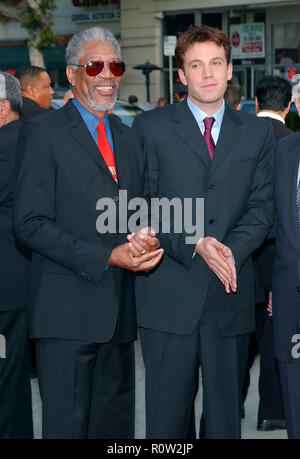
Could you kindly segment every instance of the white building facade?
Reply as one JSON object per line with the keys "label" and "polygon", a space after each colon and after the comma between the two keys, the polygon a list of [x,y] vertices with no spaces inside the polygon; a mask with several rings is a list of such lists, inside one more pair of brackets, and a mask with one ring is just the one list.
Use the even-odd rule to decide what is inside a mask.
{"label": "white building facade", "polygon": [[[233,58],[234,72],[241,82],[245,99],[253,97],[256,83],[264,74],[274,74],[291,78],[294,72],[299,73],[300,51],[300,1],[253,0],[249,1],[243,0],[59,0],[57,8],[54,13],[55,32],[62,37],[62,46],[44,52],[47,66],[57,87],[65,84],[64,71],[64,52],[67,41],[75,32],[94,25],[101,25],[110,29],[120,40],[127,69],[121,88],[120,97],[126,99],[130,94],[134,94],[141,100],[146,100],[146,92],[145,77],[141,71],[132,68],[148,61],[161,69],[150,72],[150,100],[153,104],[159,96],[170,98],[169,57],[164,56],[163,37],[176,36],[193,24],[204,24],[220,28],[231,36],[233,48]],[[0,25],[0,70],[13,70],[26,61],[26,45],[27,33],[14,20]],[[183,96],[185,88],[180,85],[173,59],[173,95],[175,102]]]}

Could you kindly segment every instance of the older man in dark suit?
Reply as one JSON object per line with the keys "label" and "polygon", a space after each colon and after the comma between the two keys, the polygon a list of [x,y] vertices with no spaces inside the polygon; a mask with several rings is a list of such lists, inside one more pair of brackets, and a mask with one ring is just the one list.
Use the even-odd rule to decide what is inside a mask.
{"label": "older man in dark suit", "polygon": [[0,438],[32,438],[33,434],[30,385],[29,374],[29,339],[27,313],[29,290],[29,279],[30,259],[27,254],[17,243],[13,229],[13,219],[14,173],[17,141],[21,125],[19,118],[22,104],[19,81],[13,76],[2,72],[0,78],[0,255],[0,349]]}
{"label": "older man in dark suit", "polygon": [[[183,225],[183,231],[178,231],[178,219],[171,218],[170,234],[159,233],[159,239],[166,253],[160,265],[153,273],[137,278],[137,307],[146,372],[146,403],[147,437],[152,438],[187,438],[192,413],[199,363],[202,368],[203,394],[203,435],[207,438],[240,438],[240,387],[247,356],[248,333],[254,329],[254,284],[251,254],[263,241],[272,223],[273,215],[272,174],[272,158],[274,142],[271,125],[250,115],[230,109],[223,100],[228,80],[232,78],[232,65],[230,61],[231,46],[228,37],[218,29],[202,26],[191,28],[180,36],[175,51],[181,83],[187,86],[188,98],[182,103],[168,106],[140,115],[136,120],[134,128],[139,135],[148,159],[150,196],[171,199],[177,197],[184,207],[184,198],[204,198],[204,236],[193,244],[187,244],[188,228]],[[130,239],[134,250],[139,251],[140,238],[134,236]],[[192,220],[196,226],[202,223],[194,211]]]}
{"label": "older man in dark suit", "polygon": [[[256,279],[256,318],[257,326],[256,335],[260,357],[260,366],[259,389],[260,399],[259,403],[257,428],[264,431],[282,429],[286,427],[281,391],[279,373],[277,362],[274,355],[273,344],[273,321],[267,312],[267,307],[272,288],[272,268],[275,251],[274,239],[266,239],[259,249],[254,253],[254,263]],[[272,124],[276,141],[292,134],[294,132],[285,125],[285,119],[290,109],[292,94],[291,84],[281,77],[267,76],[260,80],[257,85],[255,92],[256,112],[258,117],[262,118]]]}
{"label": "older man in dark suit", "polygon": [[300,187],[299,183],[300,173],[300,134],[298,133],[280,140],[276,148],[275,161],[275,221],[273,231],[275,238],[275,252],[272,282],[272,304],[268,305],[271,314],[273,308],[274,344],[274,352],[279,364],[279,369],[288,436],[291,439],[300,439],[300,358],[299,346],[300,336],[300,268],[299,260],[300,254]]}
{"label": "older man in dark suit", "polygon": [[[19,153],[22,157],[17,183],[15,214],[16,233],[20,240],[32,250],[35,289],[31,314],[31,333],[37,340],[37,367],[43,405],[43,437],[48,438],[132,438],[134,434],[134,356],[133,340],[136,336],[136,323],[133,271],[152,269],[161,258],[163,252],[160,248],[137,259],[131,256],[125,235],[118,226],[120,189],[126,190],[128,199],[143,195],[145,177],[143,156],[134,133],[114,117],[110,117],[107,112],[115,103],[119,86],[125,69],[118,42],[109,30],[96,27],[75,34],[67,46],[67,75],[75,96],[61,109],[25,123],[21,132]],[[116,224],[107,230],[97,223],[101,198],[115,207]]]}

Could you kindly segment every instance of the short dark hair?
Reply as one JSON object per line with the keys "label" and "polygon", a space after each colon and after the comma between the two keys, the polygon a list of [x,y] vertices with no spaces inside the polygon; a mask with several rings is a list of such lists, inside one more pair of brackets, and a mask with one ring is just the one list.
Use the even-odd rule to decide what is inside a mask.
{"label": "short dark hair", "polygon": [[47,70],[44,68],[33,65],[25,65],[18,68],[15,73],[15,77],[20,81],[21,87],[23,90],[38,77],[39,77],[41,73],[46,72],[47,74]]}
{"label": "short dark hair", "polygon": [[259,110],[271,110],[276,112],[280,112],[284,111],[287,107],[292,97],[292,89],[291,85],[288,81],[283,78],[276,76],[266,76],[259,81],[256,88],[255,95],[257,99]]}
{"label": "short dark hair", "polygon": [[222,31],[216,28],[209,27],[209,26],[202,25],[200,26],[190,26],[189,29],[181,34],[178,39],[176,48],[175,53],[176,62],[179,68],[183,69],[184,59],[184,55],[188,49],[196,43],[213,42],[218,46],[224,48],[227,64],[231,63],[230,62],[231,56],[231,44],[229,39],[227,35]]}
{"label": "short dark hair", "polygon": [[233,76],[231,80],[228,81],[226,92],[225,91],[224,97],[225,101],[231,108],[236,109],[237,105],[241,102],[241,96],[242,94],[241,87],[238,80],[236,76]]}

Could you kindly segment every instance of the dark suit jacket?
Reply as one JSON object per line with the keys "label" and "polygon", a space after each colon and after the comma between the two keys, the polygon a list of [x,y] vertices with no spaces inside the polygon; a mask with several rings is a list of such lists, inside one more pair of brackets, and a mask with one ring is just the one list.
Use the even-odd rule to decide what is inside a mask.
{"label": "dark suit jacket", "polygon": [[19,247],[16,241],[13,229],[13,197],[14,171],[17,140],[21,125],[21,121],[14,121],[0,128],[0,255],[0,310],[13,310],[26,308],[28,303],[29,283],[29,272],[30,260],[24,250]]}
{"label": "dark suit jacket", "polygon": [[20,118],[22,122],[24,122],[31,119],[32,118],[42,114],[45,114],[49,112],[49,110],[41,107],[33,100],[29,98],[25,97],[22,97],[22,107],[21,116]]}
{"label": "dark suit jacket", "polygon": [[97,146],[73,103],[69,101],[65,107],[25,123],[21,131],[18,154],[22,156],[17,180],[15,210],[15,227],[18,238],[32,250],[35,289],[31,313],[31,332],[33,337],[46,337],[82,340],[93,342],[107,342],[113,336],[117,319],[122,331],[119,339],[124,342],[134,339],[136,331],[135,305],[133,284],[134,276],[130,272],[114,267],[105,268],[113,248],[126,241],[126,234],[98,234],[96,227],[96,220],[100,213],[96,208],[99,198],[110,198],[116,205],[118,219],[119,189],[127,189],[129,198],[142,196],[144,183],[144,160],[133,132],[114,117],[110,119],[119,185],[113,179]]}
{"label": "dark suit jacket", "polygon": [[273,269],[273,301],[274,347],[275,356],[281,361],[290,361],[292,357],[291,350],[295,343],[292,343],[292,335],[300,333],[300,236],[297,219],[296,200],[297,179],[300,156],[300,134],[298,133],[279,141],[276,148],[275,159],[275,214],[274,233],[276,237],[275,246],[275,255]]}
{"label": "dark suit jacket", "polygon": [[212,163],[209,156],[202,134],[185,100],[184,102],[144,113],[135,119],[134,128],[139,134],[148,159],[150,196],[173,198],[205,197],[204,226],[205,235],[217,238],[232,249],[238,273],[238,290],[236,294],[227,295],[222,284],[197,254],[193,259],[194,245],[185,244],[185,233],[168,235],[163,233],[159,235],[165,254],[160,266],[148,275],[137,278],[137,298],[138,320],[140,326],[175,333],[190,334],[199,320],[209,287],[213,293],[218,323],[224,336],[231,336],[249,332],[254,328],[254,287],[251,254],[263,241],[272,223],[273,214],[272,161],[274,140],[271,125],[248,114],[235,111],[226,106],[220,134]]}
{"label": "dark suit jacket", "polygon": [[[275,246],[274,240],[270,239],[266,239],[259,249],[256,250],[253,256],[254,261],[255,275],[256,299],[257,304],[265,300],[265,290],[272,291],[272,271],[273,261],[275,253]],[[263,119],[271,123],[273,127],[275,140],[277,141],[289,135],[294,134],[292,130],[288,128],[280,121],[273,118],[267,117],[263,117]]]}

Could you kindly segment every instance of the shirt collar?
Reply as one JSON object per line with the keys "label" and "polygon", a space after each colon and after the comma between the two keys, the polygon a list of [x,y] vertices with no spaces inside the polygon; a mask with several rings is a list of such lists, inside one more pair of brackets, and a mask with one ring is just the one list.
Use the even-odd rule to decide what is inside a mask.
{"label": "shirt collar", "polygon": [[219,127],[221,126],[225,110],[225,103],[223,98],[223,100],[221,108],[215,113],[211,115],[207,114],[198,107],[191,101],[189,97],[187,99],[187,103],[195,118],[198,123],[199,124],[203,124],[204,126],[204,118],[209,117],[214,117],[215,121],[214,123],[214,127]]}
{"label": "shirt collar", "polygon": [[[91,133],[96,130],[97,127],[99,123],[99,119],[92,113],[87,109],[74,97],[72,101],[75,107],[76,107],[84,121],[87,127]],[[108,124],[109,124],[108,118],[108,114],[106,111],[105,117],[101,120],[104,122],[105,128],[106,129]]]}
{"label": "shirt collar", "polygon": [[285,121],[280,115],[273,113],[265,111],[262,111],[256,114],[258,115],[256,116],[261,117],[267,117],[281,121],[284,125],[285,123]]}

